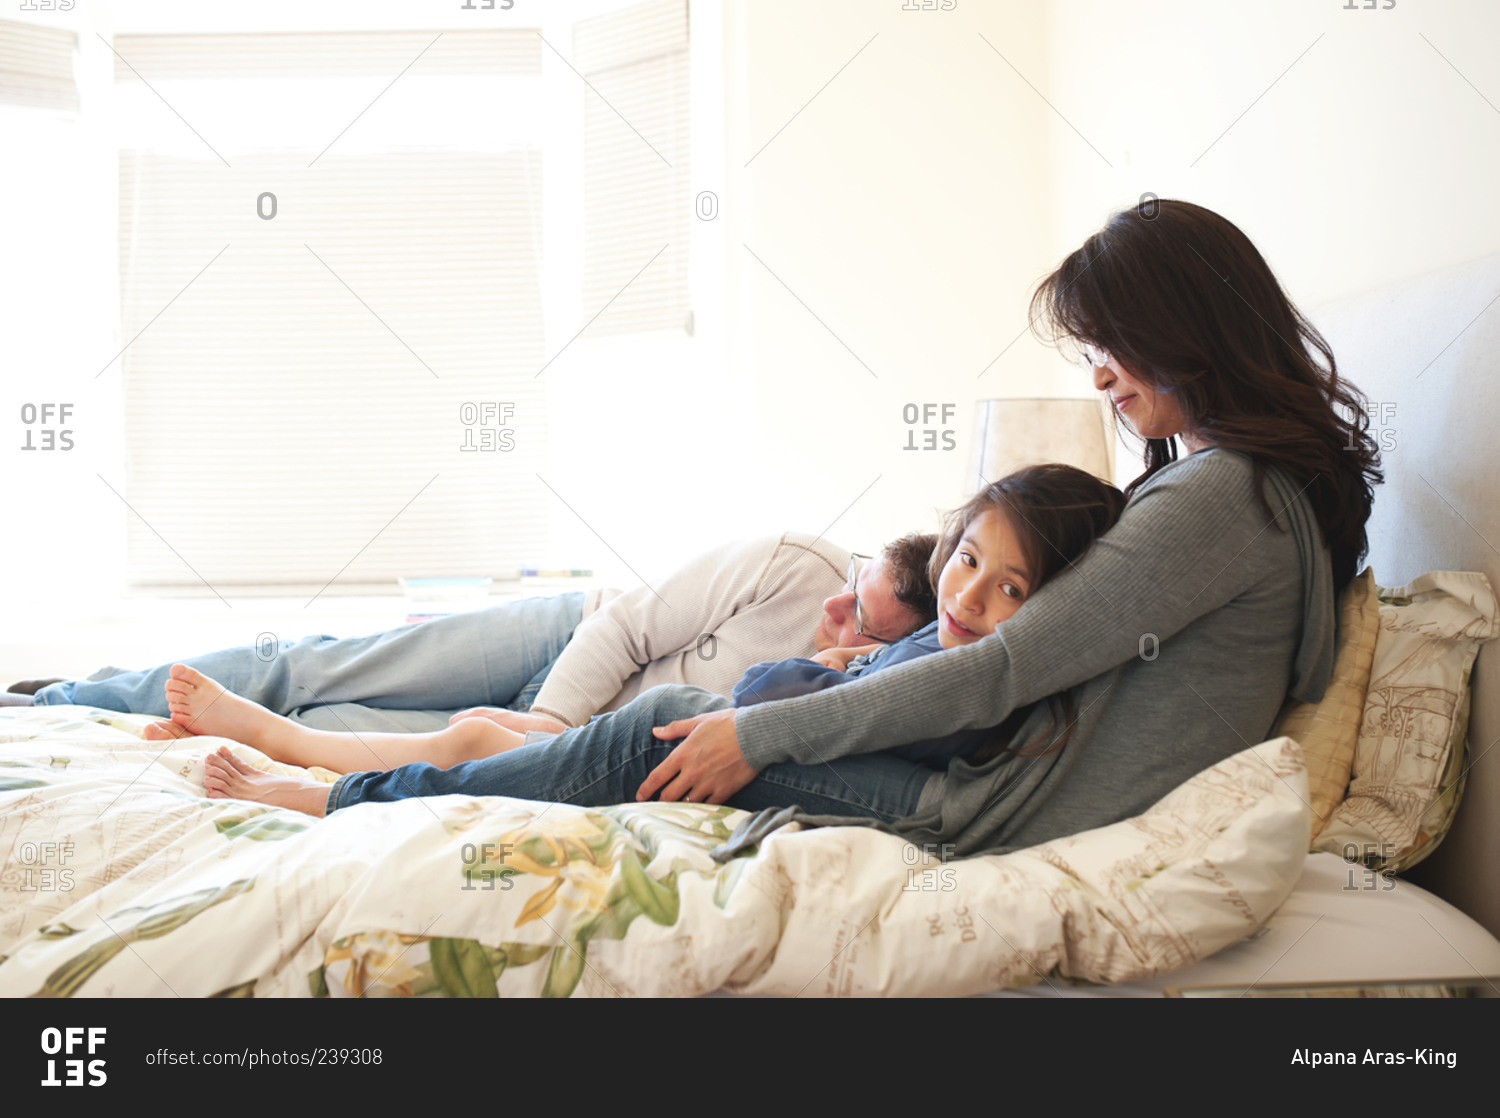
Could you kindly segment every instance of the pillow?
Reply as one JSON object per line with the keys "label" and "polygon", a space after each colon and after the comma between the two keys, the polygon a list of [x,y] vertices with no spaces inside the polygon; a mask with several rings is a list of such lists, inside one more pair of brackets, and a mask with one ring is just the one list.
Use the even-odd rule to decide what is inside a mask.
{"label": "pillow", "polygon": [[1289,736],[1300,743],[1307,768],[1312,812],[1312,836],[1315,840],[1345,796],[1348,788],[1380,625],[1378,590],[1369,567],[1347,586],[1340,600],[1338,649],[1333,674],[1322,700],[1316,704],[1289,700],[1272,731],[1272,736]]}
{"label": "pillow", "polygon": [[1430,854],[1449,829],[1461,795],[1465,766],[1470,670],[1480,644],[1500,634],[1495,594],[1483,573],[1437,571],[1381,593],[1380,628],[1347,795],[1314,843],[1314,849],[1338,854],[1374,870],[1393,873],[1408,869]]}

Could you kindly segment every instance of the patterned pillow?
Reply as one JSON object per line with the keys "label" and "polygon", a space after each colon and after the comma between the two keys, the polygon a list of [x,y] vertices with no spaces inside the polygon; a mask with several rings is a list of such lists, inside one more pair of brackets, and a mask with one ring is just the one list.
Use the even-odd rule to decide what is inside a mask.
{"label": "patterned pillow", "polygon": [[1449,829],[1462,792],[1466,753],[1470,670],[1480,644],[1500,634],[1500,613],[1492,587],[1483,573],[1436,571],[1381,593],[1380,627],[1348,793],[1314,843],[1314,849],[1336,853],[1382,872],[1403,872],[1430,854]]}
{"label": "patterned pillow", "polygon": [[1313,816],[1312,836],[1315,840],[1347,793],[1380,624],[1378,590],[1371,570],[1367,568],[1347,586],[1340,601],[1339,636],[1335,667],[1323,699],[1317,703],[1301,703],[1289,699],[1270,736],[1288,736],[1300,742],[1307,767]]}

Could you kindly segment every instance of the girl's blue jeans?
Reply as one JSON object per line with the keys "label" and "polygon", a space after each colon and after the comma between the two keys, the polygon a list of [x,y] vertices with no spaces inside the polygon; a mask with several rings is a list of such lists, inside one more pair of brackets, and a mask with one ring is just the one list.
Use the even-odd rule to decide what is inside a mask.
{"label": "girl's blue jeans", "polygon": [[[696,687],[667,685],[650,689],[621,710],[597,716],[585,726],[536,740],[510,751],[444,769],[422,762],[384,771],[345,774],[332,786],[326,806],[329,812],[361,803],[453,794],[476,796],[497,795],[586,806],[604,806],[635,801],[639,785],[679,743],[655,739],[651,728],[731,705],[728,699]],[[811,765],[784,763],[770,765],[726,803],[748,810],[795,805],[814,815],[864,816],[891,822],[915,813],[925,784],[939,773],[927,766],[883,753],[872,753]]]}

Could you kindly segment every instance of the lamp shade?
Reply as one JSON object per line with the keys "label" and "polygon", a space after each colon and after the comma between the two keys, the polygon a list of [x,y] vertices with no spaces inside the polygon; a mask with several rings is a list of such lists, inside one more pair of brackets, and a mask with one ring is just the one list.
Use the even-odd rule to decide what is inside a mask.
{"label": "lamp shade", "polygon": [[967,489],[971,492],[1023,466],[1051,462],[1067,463],[1085,470],[1106,481],[1113,481],[1110,448],[1113,437],[1113,416],[1105,411],[1099,399],[1031,398],[979,400],[976,407],[976,426]]}

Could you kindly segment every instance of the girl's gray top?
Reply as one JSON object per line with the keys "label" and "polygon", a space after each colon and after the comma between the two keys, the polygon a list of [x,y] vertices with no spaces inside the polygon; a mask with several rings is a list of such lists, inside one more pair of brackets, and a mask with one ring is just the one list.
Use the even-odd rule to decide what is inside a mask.
{"label": "girl's gray top", "polygon": [[[1065,747],[1034,758],[1007,752],[978,764],[954,761],[913,815],[889,828],[918,844],[951,844],[958,855],[1022,848],[1135,816],[1206,767],[1266,739],[1287,695],[1306,702],[1320,700],[1331,674],[1336,648],[1336,611],[1330,556],[1302,487],[1274,468],[1264,473],[1267,516],[1255,492],[1251,459],[1237,452],[1206,448],[1164,468],[1141,486],[1117,522],[1082,558],[1047,583],[989,637],[824,692],[740,709],[734,722],[745,760],[758,769],[783,761],[813,764],[968,729],[999,725],[1014,709],[1064,691],[1077,718]],[[1055,729],[1048,703],[1039,703],[1012,740],[1015,745],[1050,741]],[[742,847],[789,814],[759,817],[732,844]],[[796,815],[806,823],[865,822],[860,820]]]}

